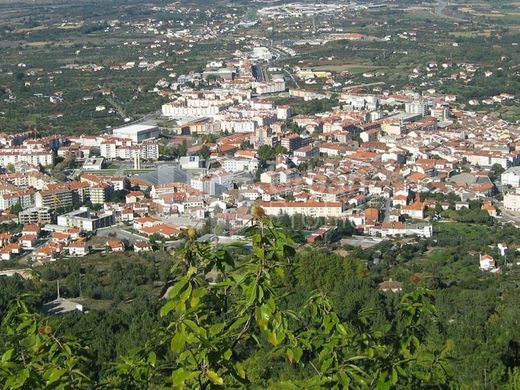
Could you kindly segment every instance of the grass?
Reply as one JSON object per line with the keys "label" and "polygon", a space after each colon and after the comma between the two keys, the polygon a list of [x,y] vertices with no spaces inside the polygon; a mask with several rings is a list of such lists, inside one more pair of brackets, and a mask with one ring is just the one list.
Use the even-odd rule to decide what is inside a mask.
{"label": "grass", "polygon": [[491,233],[491,228],[487,226],[483,225],[470,224],[458,223],[439,223],[434,226],[434,234],[443,234],[448,236],[452,236],[463,237],[469,240],[480,240],[480,238]]}
{"label": "grass", "polygon": [[484,30],[480,31],[460,31],[450,32],[449,34],[450,36],[459,37],[463,37],[467,38],[483,36],[483,37],[487,37],[491,36],[494,32],[494,30]]}
{"label": "grass", "polygon": [[384,68],[383,66],[379,66],[359,64],[338,64],[336,65],[332,64],[330,65],[321,65],[313,68],[314,71],[323,71],[338,72],[348,71],[352,73],[359,73],[371,70],[374,70]]}

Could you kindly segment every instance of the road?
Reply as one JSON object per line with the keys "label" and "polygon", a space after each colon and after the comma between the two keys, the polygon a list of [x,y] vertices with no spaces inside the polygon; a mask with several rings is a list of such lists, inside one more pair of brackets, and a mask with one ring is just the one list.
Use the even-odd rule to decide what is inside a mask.
{"label": "road", "polygon": [[511,223],[515,226],[520,228],[520,214],[519,212],[515,212],[504,209],[503,204],[503,202],[498,202],[494,205],[499,209],[501,214],[501,218],[499,218],[499,221],[505,223]]}
{"label": "road", "polygon": [[148,238],[135,234],[123,229],[121,226],[113,226],[106,228],[98,229],[96,233],[97,236],[105,237],[109,237],[111,233],[115,233],[117,239],[124,239],[128,240],[132,244],[138,241],[148,241]]}
{"label": "road", "polygon": [[292,74],[289,71],[285,69],[284,68],[284,72],[287,73],[292,80],[295,84],[298,89],[300,89],[301,88],[299,84]]}
{"label": "road", "polygon": [[349,86],[341,89],[345,91],[358,88],[372,87],[371,86],[383,85],[387,84],[384,82],[375,82],[371,83],[367,83],[355,85]]}
{"label": "road", "polygon": [[444,12],[449,3],[443,0],[439,0],[435,6],[434,9],[434,13],[438,16],[443,17],[450,20],[460,22],[469,22],[468,20],[461,18],[460,18],[445,14]]}
{"label": "road", "polygon": [[392,200],[391,198],[387,198],[385,201],[385,205],[383,209],[382,209],[384,214],[384,218],[383,222],[385,223],[389,223],[390,222],[389,217],[390,219],[390,212],[391,208]]}

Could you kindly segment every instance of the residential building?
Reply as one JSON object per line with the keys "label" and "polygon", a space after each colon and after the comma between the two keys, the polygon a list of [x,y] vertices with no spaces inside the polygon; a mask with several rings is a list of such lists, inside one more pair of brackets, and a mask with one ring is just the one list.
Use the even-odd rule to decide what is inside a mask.
{"label": "residential building", "polygon": [[28,225],[33,224],[42,225],[51,224],[54,220],[54,213],[50,208],[46,207],[32,207],[34,208],[29,208],[20,212],[18,216],[20,224],[24,225]]}
{"label": "residential building", "polygon": [[334,217],[338,218],[343,216],[343,204],[340,202],[315,202],[317,201],[299,202],[271,201],[269,202],[263,201],[258,203],[265,211],[266,215],[278,216],[284,214],[291,216],[299,214],[306,216],[321,217]]}
{"label": "residential building", "polygon": [[504,208],[511,211],[520,211],[520,188],[517,188],[516,192],[511,192],[504,195]]}
{"label": "residential building", "polygon": [[85,207],[81,207],[80,209],[58,216],[57,221],[58,226],[75,227],[87,232],[93,232],[100,228],[108,227],[115,224],[115,216],[113,212],[104,210],[96,212],[92,211]]}
{"label": "residential building", "polygon": [[520,166],[515,166],[508,169],[504,172],[501,175],[501,181],[502,185],[507,185],[516,188],[520,187]]}

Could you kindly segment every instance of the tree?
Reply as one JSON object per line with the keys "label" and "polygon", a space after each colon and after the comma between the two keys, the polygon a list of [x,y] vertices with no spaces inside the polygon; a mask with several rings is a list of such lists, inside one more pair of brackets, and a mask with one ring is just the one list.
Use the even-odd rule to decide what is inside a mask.
{"label": "tree", "polygon": [[93,363],[88,354],[88,350],[80,345],[76,340],[58,337],[52,324],[35,314],[31,313],[27,305],[19,299],[4,318],[2,322],[1,342],[0,351],[2,355],[0,361],[0,381],[6,389],[64,389],[68,388],[81,389],[92,389],[93,383],[87,372]]}
{"label": "tree", "polygon": [[[263,212],[257,208],[253,211],[259,223],[248,231],[253,243],[253,254],[246,261],[236,262],[224,248],[216,250],[207,245],[196,241],[194,232],[188,232],[189,239],[178,255],[173,274],[179,275],[169,292],[167,302],[161,310],[162,317],[171,318],[165,342],[176,360],[169,381],[173,386],[202,389],[215,386],[240,387],[259,385],[248,380],[248,352],[255,348],[267,348],[267,354],[285,360],[287,365],[304,369],[308,366],[307,375],[281,379],[275,387],[292,388],[389,388],[393,386],[417,388],[427,386],[448,386],[452,381],[447,358],[451,346],[433,351],[422,343],[429,327],[436,316],[427,291],[417,291],[402,298],[398,318],[387,332],[372,334],[351,327],[340,320],[325,296],[318,292],[310,296],[300,311],[284,310],[280,305],[278,280],[290,264],[294,250],[291,241],[268,220],[263,217]],[[138,361],[142,370],[148,372],[145,352],[140,354]],[[219,282],[211,284],[207,273],[219,271]],[[368,324],[368,317],[361,317],[360,324]],[[145,375],[147,381],[154,380]]]}
{"label": "tree", "polygon": [[[294,266],[295,245],[272,221],[266,218],[262,209],[256,206],[253,210],[256,224],[247,230],[253,248],[239,257],[232,254],[242,250],[241,246],[217,247],[197,241],[197,231],[189,228],[184,246],[177,251],[172,269],[173,283],[166,294],[167,300],[159,312],[165,323],[144,346],[122,356],[98,380],[93,373],[100,371],[77,340],[58,337],[45,318],[32,314],[24,304],[16,305],[2,323],[0,331],[0,382],[9,384],[8,388],[103,388],[116,389],[177,388],[206,389],[223,386],[230,388],[354,388],[448,388],[455,385],[448,360],[452,343],[426,343],[426,337],[433,332],[438,323],[430,292],[422,289],[404,295],[396,309],[393,322],[375,331],[371,330],[372,312],[358,312],[355,326],[341,319],[325,292],[318,289],[303,297],[304,305],[288,308],[286,298],[286,275]],[[141,268],[130,271],[122,265],[113,263],[113,276],[119,285],[128,275],[145,279],[148,272]],[[274,369],[265,377],[255,374],[263,360]],[[361,276],[362,263],[351,263],[351,269]],[[340,278],[331,277],[338,284]]]}
{"label": "tree", "polygon": [[494,182],[498,180],[501,176],[502,173],[506,171],[505,170],[500,164],[494,164],[491,168],[488,175],[491,181]]}
{"label": "tree", "polygon": [[268,145],[263,145],[258,148],[258,158],[263,162],[273,160],[275,155],[272,147]]}
{"label": "tree", "polygon": [[206,159],[207,159],[211,156],[211,152],[208,146],[204,145],[200,150],[198,154],[201,158]]}
{"label": "tree", "polygon": [[247,140],[243,141],[240,145],[240,149],[242,150],[245,150],[251,148],[251,144],[249,140]]}
{"label": "tree", "polygon": [[13,214],[17,215],[22,211],[23,211],[22,207],[19,201],[15,205],[10,208],[10,212]]}

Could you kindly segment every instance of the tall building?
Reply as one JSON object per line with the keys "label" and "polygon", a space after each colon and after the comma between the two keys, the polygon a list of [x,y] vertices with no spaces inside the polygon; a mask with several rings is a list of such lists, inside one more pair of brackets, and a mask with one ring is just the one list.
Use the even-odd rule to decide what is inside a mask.
{"label": "tall building", "polygon": [[40,225],[44,225],[53,223],[54,219],[54,214],[50,208],[44,207],[34,207],[21,211],[18,216],[20,225],[31,225],[35,224]]}
{"label": "tall building", "polygon": [[427,101],[421,100],[412,100],[414,101],[405,103],[405,112],[410,114],[414,114],[424,116],[428,114],[429,112],[429,104]]}

